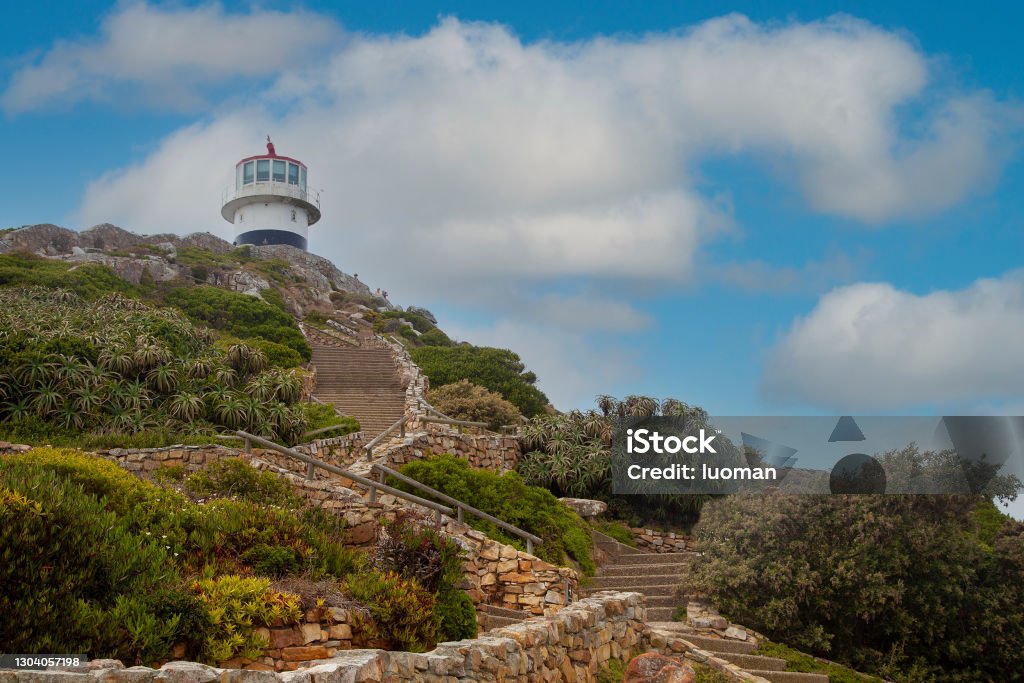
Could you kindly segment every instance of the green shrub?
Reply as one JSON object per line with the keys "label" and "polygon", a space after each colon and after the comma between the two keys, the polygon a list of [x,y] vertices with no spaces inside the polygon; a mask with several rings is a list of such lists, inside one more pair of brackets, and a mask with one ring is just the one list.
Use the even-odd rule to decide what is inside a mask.
{"label": "green shrub", "polygon": [[519,425],[522,416],[517,407],[505,400],[498,394],[473,384],[467,380],[461,381],[430,390],[427,395],[427,400],[437,409],[455,419],[487,423],[489,429],[496,431],[506,425]]}
{"label": "green shrub", "polygon": [[297,596],[270,590],[270,580],[227,575],[198,581],[195,587],[210,616],[213,627],[206,637],[201,655],[202,660],[214,665],[238,656],[255,659],[269,643],[254,630],[259,627],[295,624],[301,622],[302,614]]}
{"label": "green shrub", "polygon": [[434,597],[413,579],[406,579],[394,572],[384,574],[377,572],[368,572],[345,582],[344,587],[349,596],[360,604],[362,608],[353,611],[352,623],[354,642],[360,645],[375,646],[412,652],[425,652],[436,644],[440,625],[434,610]]}
{"label": "green shrub", "polygon": [[109,500],[85,489],[115,493],[120,506],[129,507],[133,495],[113,486],[100,485],[95,472],[84,472],[77,480],[41,465],[39,460],[14,456],[0,460],[0,583],[4,588],[0,593],[0,639],[7,650],[25,652],[86,652],[93,656],[151,663],[166,657],[175,642],[190,640],[186,628],[195,628],[194,613],[167,551],[160,542],[108,508]]}
{"label": "green shrub", "polygon": [[270,472],[259,471],[240,458],[225,458],[209,464],[201,470],[185,477],[183,484],[187,491],[198,497],[216,496],[240,498],[247,501],[273,505],[298,507],[301,501],[287,481]]}
{"label": "green shrub", "polygon": [[882,679],[859,673],[841,665],[820,660],[789,647],[781,644],[762,639],[754,653],[762,656],[778,658],[785,660],[787,671],[806,673],[816,673],[828,676],[830,683],[882,683]]}
{"label": "green shrub", "polygon": [[0,259],[0,287],[9,287],[24,288],[36,286],[52,289],[58,288],[71,291],[87,300],[94,300],[113,293],[136,295],[142,294],[142,288],[131,285],[117,276],[111,269],[95,264],[75,264],[22,254],[1,254]]}
{"label": "green shrub", "polygon": [[[175,643],[186,643],[188,657],[217,662],[256,647],[245,628],[292,618],[291,597],[260,589],[252,578],[230,581],[221,577],[237,574],[342,579],[361,570],[360,554],[343,546],[343,521],[317,507],[294,510],[260,502],[218,499],[199,506],[176,491],[138,479],[102,458],[75,451],[39,448],[0,459],[0,593],[0,642],[24,652],[81,652],[147,664],[166,659]],[[254,498],[279,496],[280,490],[238,469],[238,463],[209,468],[200,479],[213,490],[247,490]],[[212,581],[187,588],[184,577],[203,576]]]}
{"label": "green shrub", "polygon": [[439,328],[434,328],[420,335],[418,342],[425,346],[442,346],[444,347],[451,346],[455,343]]}
{"label": "green shrub", "polygon": [[628,546],[633,547],[637,547],[637,541],[630,528],[623,523],[611,520],[591,521],[592,526],[599,532],[604,534]]}
{"label": "green shrub", "polygon": [[468,593],[455,587],[437,592],[434,610],[440,624],[440,636],[445,642],[476,638],[478,634],[478,625],[475,607]]}
{"label": "green shrub", "polygon": [[621,660],[615,659],[611,659],[601,666],[597,674],[596,683],[620,683],[623,681],[626,669],[626,665]]}
{"label": "green shrub", "polygon": [[174,289],[165,296],[168,303],[181,309],[193,319],[242,339],[258,337],[281,344],[294,350],[305,360],[309,361],[312,352],[293,318],[279,308],[256,297],[210,286],[197,286]]}
{"label": "green shrub", "polygon": [[535,386],[536,374],[527,371],[519,356],[510,350],[464,344],[455,346],[426,346],[409,349],[413,360],[429,378],[431,386],[435,388],[464,379],[498,393],[506,400],[516,406],[523,415],[530,417],[544,413],[549,399]]}
{"label": "green shrub", "polygon": [[979,505],[979,497],[949,495],[728,496],[705,507],[697,532],[703,556],[691,575],[692,588],[703,593],[730,618],[804,650],[886,678],[963,681],[999,680],[1024,666],[1024,654],[1017,645],[1024,641],[1024,620],[1019,609],[1024,600],[1024,524],[1005,518],[995,537],[972,518]]}
{"label": "green shrub", "polygon": [[517,470],[528,483],[550,489],[556,496],[596,499],[608,504],[607,517],[626,522],[629,526],[662,527],[674,530],[687,530],[698,519],[701,506],[710,496],[685,494],[638,495],[614,495],[611,486],[611,443],[614,417],[649,416],[658,415],[684,417],[693,425],[701,426],[707,423],[707,412],[672,398],[661,401],[648,397],[633,395],[619,401],[609,396],[598,397],[598,410],[580,411],[535,417],[522,427],[520,440],[524,454],[517,464]]}
{"label": "green shrub", "polygon": [[266,357],[270,365],[283,368],[291,368],[303,365],[305,360],[300,352],[289,346],[257,337],[258,338],[250,338],[247,343],[262,352]]}
{"label": "green shrub", "polygon": [[475,636],[477,632],[476,612],[471,599],[460,587],[464,579],[462,568],[463,552],[456,542],[405,517],[384,525],[384,533],[380,534],[373,555],[373,566],[379,571],[396,573],[407,579],[412,579],[435,596],[434,610],[440,626],[440,635],[446,640],[458,640]]}
{"label": "green shrub", "polygon": [[120,446],[150,447],[181,443],[205,443],[219,429],[242,429],[293,444],[306,430],[304,412],[297,405],[305,371],[268,368],[266,355],[244,343],[215,345],[208,330],[196,328],[183,314],[172,309],[157,309],[119,295],[110,295],[90,305],[68,290],[26,289],[0,289],[0,330],[19,330],[14,334],[0,334],[0,432],[12,440],[91,447]]}
{"label": "green shrub", "polygon": [[315,438],[327,438],[346,435],[360,431],[361,425],[356,418],[349,416],[338,416],[333,404],[311,403],[306,403],[301,405],[308,422],[308,430],[312,431],[334,425],[340,425],[337,429],[320,434]]}
{"label": "green shrub", "polygon": [[[441,455],[429,459],[411,462],[401,469],[403,474],[517,527],[542,538],[544,542],[534,547],[534,552],[538,557],[553,564],[564,565],[569,559],[574,560],[585,573],[592,574],[595,569],[591,556],[591,540],[589,528],[579,517],[545,489],[526,485],[518,474],[512,472],[502,475],[486,470],[471,468],[467,462],[451,455]],[[467,515],[466,522],[496,540],[525,549],[523,541],[487,521]],[[393,480],[390,485],[412,491],[408,486]]]}

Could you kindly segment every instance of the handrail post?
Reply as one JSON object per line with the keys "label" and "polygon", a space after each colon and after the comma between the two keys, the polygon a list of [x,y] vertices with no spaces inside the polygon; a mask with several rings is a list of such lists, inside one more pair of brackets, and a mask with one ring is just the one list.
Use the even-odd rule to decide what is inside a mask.
{"label": "handrail post", "polygon": [[313,480],[315,473],[315,465],[311,462],[307,463],[306,478],[308,480]]}
{"label": "handrail post", "polygon": [[405,417],[403,417],[400,424],[400,437],[405,438],[406,434],[406,421]]}
{"label": "handrail post", "polygon": [[461,523],[464,522],[464,508],[460,504],[457,508],[457,521]]}
{"label": "handrail post", "polygon": [[252,454],[252,444],[250,438],[244,438],[244,450],[246,454]]}
{"label": "handrail post", "polygon": [[528,554],[533,555],[534,551],[533,547],[533,543],[532,539],[528,538],[526,540],[527,552]]}
{"label": "handrail post", "polygon": [[377,487],[374,486],[370,486],[369,503],[376,503],[377,497]]}

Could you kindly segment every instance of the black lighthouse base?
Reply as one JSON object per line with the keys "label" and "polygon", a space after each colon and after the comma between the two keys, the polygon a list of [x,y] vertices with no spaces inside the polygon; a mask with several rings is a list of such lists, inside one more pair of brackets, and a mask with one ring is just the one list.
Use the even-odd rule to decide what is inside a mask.
{"label": "black lighthouse base", "polygon": [[235,245],[243,245],[245,244],[258,246],[284,244],[303,250],[307,250],[307,239],[299,234],[284,230],[264,229],[266,230],[254,230],[242,233],[235,238]]}

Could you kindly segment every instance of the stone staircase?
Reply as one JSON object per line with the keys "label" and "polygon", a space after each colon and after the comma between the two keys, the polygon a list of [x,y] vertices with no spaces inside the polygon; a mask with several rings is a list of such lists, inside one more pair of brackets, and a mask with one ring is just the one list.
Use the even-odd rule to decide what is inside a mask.
{"label": "stone staircase", "polygon": [[622,544],[608,536],[593,531],[594,546],[608,558],[587,585],[587,592],[610,590],[642,593],[645,597],[647,623],[651,628],[686,640],[716,657],[739,667],[748,673],[774,683],[828,683],[830,679],[825,675],[786,671],[786,660],[752,654],[756,647],[754,642],[721,637],[713,629],[697,629],[687,623],[672,621],[676,608],[685,600],[699,600],[699,596],[688,595],[684,589],[692,561],[699,555],[695,552],[661,553],[646,553]]}
{"label": "stone staircase", "polygon": [[591,592],[607,590],[638,592],[644,595],[649,621],[669,622],[679,602],[677,591],[685,582],[691,562],[698,555],[692,552],[674,553],[645,553],[620,543],[605,535],[595,531],[593,535],[595,546],[611,558],[587,583],[587,590]]}
{"label": "stone staircase", "polygon": [[362,339],[357,339],[358,345],[312,329],[307,329],[307,339],[313,351],[312,364],[316,367],[317,384],[314,396],[321,401],[334,404],[341,413],[352,416],[359,420],[363,434],[370,440],[402,418],[405,408],[405,392],[390,350],[371,346]]}

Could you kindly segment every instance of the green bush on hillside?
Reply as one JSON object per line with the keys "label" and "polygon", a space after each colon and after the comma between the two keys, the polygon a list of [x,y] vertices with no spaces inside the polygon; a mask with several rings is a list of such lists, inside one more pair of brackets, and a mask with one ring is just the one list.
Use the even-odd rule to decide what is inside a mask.
{"label": "green bush on hillside", "polygon": [[625,522],[631,526],[656,526],[679,530],[686,530],[698,519],[701,507],[710,496],[683,494],[636,495],[616,495],[612,493],[611,478],[613,419],[617,417],[673,416],[684,418],[697,427],[706,425],[707,415],[704,410],[671,398],[661,401],[647,396],[631,395],[620,401],[608,396],[598,396],[598,410],[580,411],[535,417],[522,427],[520,440],[524,454],[517,464],[517,470],[529,484],[546,487],[559,497],[575,497],[601,500],[608,504],[607,517]]}
{"label": "green bush on hillside", "polygon": [[[144,532],[138,524],[114,511],[133,496],[118,496],[116,504],[87,491],[83,481],[37,465],[28,460],[11,457],[0,463],[0,584],[4,587],[0,594],[0,638],[6,650],[22,652],[85,652],[94,657],[113,657],[127,661],[152,663],[165,657],[176,642],[192,642],[194,630],[203,620],[193,597],[189,596],[179,575],[173,571],[170,553],[159,538]],[[99,486],[101,490],[118,493],[116,486]],[[85,473],[85,479],[97,483],[93,473]]]}
{"label": "green bush on hillside", "polygon": [[517,407],[505,400],[499,394],[473,384],[467,380],[461,381],[430,390],[427,394],[427,401],[441,412],[455,419],[487,423],[489,429],[496,431],[507,425],[519,425],[522,416]]}
{"label": "green bush on hillside", "polygon": [[259,645],[253,635],[255,626],[294,622],[296,597],[267,590],[266,581],[238,577],[300,576],[338,580],[365,572],[359,555],[343,546],[344,530],[340,520],[317,508],[276,507],[273,502],[296,503],[295,494],[270,485],[263,475],[244,472],[240,463],[214,465],[189,479],[216,495],[235,494],[244,500],[217,499],[201,506],[174,490],[143,481],[102,458],[70,450],[39,448],[0,459],[0,594],[0,608],[9,618],[0,621],[0,639],[6,648],[26,652],[87,652],[93,657],[115,657],[129,663],[152,663],[166,659],[175,643],[186,643],[188,656],[212,663],[251,651]]}
{"label": "green bush on hillside", "polygon": [[96,264],[75,264],[21,254],[1,254],[0,259],[0,287],[44,287],[50,289],[62,289],[70,291],[90,301],[114,293],[137,296],[142,292],[142,288],[127,283],[107,267]]}
{"label": "green bush on hillside", "polygon": [[1024,668],[1024,612],[1024,524],[1007,518],[993,538],[991,523],[977,524],[979,505],[989,511],[981,516],[991,518],[992,503],[979,497],[963,495],[880,495],[784,496],[728,496],[705,506],[697,532],[703,554],[691,577],[692,588],[703,593],[730,618],[801,649],[886,678],[904,680],[970,681],[1005,680],[1006,674]]}
{"label": "green bush on hillside", "polygon": [[[401,470],[403,474],[521,529],[542,538],[544,542],[534,547],[534,554],[551,564],[564,565],[571,560],[576,562],[584,573],[591,574],[596,569],[590,554],[591,542],[589,528],[586,523],[545,489],[526,485],[516,472],[500,475],[488,470],[471,468],[467,462],[452,455],[447,454],[406,464]],[[493,539],[525,549],[523,540],[502,530],[492,523],[467,514],[465,518],[467,524],[485,533]],[[422,495],[401,482],[391,481],[391,485]]]}
{"label": "green bush on hillside", "polygon": [[433,594],[435,600],[433,610],[437,618],[440,638],[452,641],[475,637],[477,633],[476,613],[471,599],[460,587],[464,579],[462,569],[463,552],[456,542],[408,518],[401,518],[385,525],[373,553],[373,566],[383,573],[394,572],[407,579],[412,579]]}
{"label": "green bush on hillside", "polygon": [[312,353],[296,323],[295,319],[279,308],[256,297],[205,285],[171,290],[166,297],[167,303],[181,309],[193,319],[241,339],[260,338],[286,346],[294,350],[307,362],[311,357]]}
{"label": "green bush on hillside", "polygon": [[413,360],[429,378],[431,386],[435,388],[465,379],[499,394],[506,400],[515,405],[523,415],[530,417],[542,414],[548,404],[548,398],[535,385],[537,379],[534,373],[525,370],[525,366],[518,355],[507,349],[466,345],[451,346],[427,346],[411,348],[410,353]]}
{"label": "green bush on hillside", "polygon": [[[293,443],[308,429],[304,409],[298,405],[304,371],[270,368],[266,355],[245,343],[214,345],[208,330],[197,328],[177,310],[155,308],[118,294],[108,295],[89,306],[73,292],[34,288],[0,290],[0,434],[37,443],[74,443],[76,434],[83,440],[78,445],[106,440],[113,445],[163,445],[148,442],[151,433],[178,434],[177,439],[209,436],[219,429],[242,429]],[[129,443],[118,443],[114,436],[127,434]]]}

